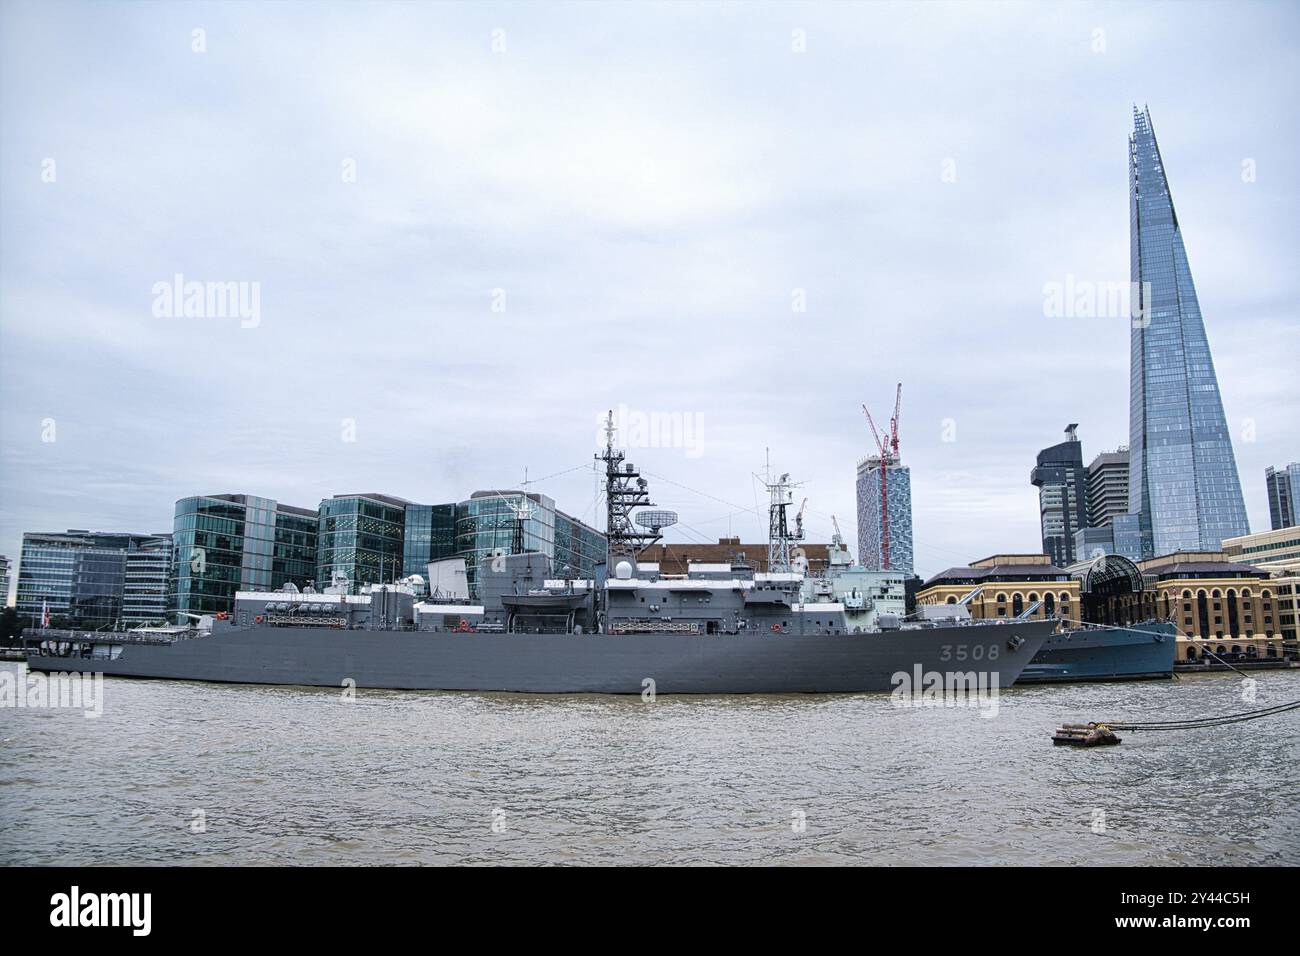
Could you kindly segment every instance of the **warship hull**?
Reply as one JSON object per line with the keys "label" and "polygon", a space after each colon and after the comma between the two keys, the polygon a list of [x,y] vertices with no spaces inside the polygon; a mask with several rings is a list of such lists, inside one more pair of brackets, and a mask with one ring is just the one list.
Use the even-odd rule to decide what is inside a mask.
{"label": "warship hull", "polygon": [[235,683],[395,689],[574,694],[641,694],[652,688],[655,694],[857,693],[894,690],[900,673],[979,674],[1001,690],[1015,683],[1055,626],[1055,621],[1011,621],[995,624],[943,626],[855,635],[749,633],[697,635],[668,633],[608,634],[510,634],[350,630],[322,627],[234,627],[172,642],[131,642],[102,634],[30,633],[27,663],[32,670],[52,672],[101,672],[107,676]]}
{"label": "warship hull", "polygon": [[1129,627],[1111,627],[1071,630],[1049,636],[1019,679],[1022,684],[1038,683],[1164,679],[1172,677],[1176,650],[1176,628],[1171,622],[1152,622]]}

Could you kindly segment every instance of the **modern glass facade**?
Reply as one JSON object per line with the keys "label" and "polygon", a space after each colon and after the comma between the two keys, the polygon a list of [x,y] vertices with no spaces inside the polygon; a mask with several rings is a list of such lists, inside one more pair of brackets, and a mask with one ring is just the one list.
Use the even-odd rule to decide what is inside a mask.
{"label": "modern glass facade", "polygon": [[317,548],[317,580],[322,587],[331,585],[336,575],[346,576],[350,593],[356,593],[363,585],[393,582],[404,575],[406,512],[411,503],[397,498],[375,494],[338,496],[321,502],[319,510]]}
{"label": "modern glass facade", "polygon": [[191,497],[179,500],[175,507],[171,572],[168,604],[170,610],[198,614],[233,610],[235,593],[240,590],[274,590],[291,581],[301,588],[315,577],[317,515],[313,510],[280,504],[269,498],[235,494]]}
{"label": "modern glass facade", "polygon": [[453,556],[455,547],[455,520],[456,508],[455,504],[431,505],[407,505],[405,513],[405,527],[403,547],[403,576],[427,576],[427,566],[431,561]]}
{"label": "modern glass facade", "polygon": [[127,552],[126,557],[122,604],[122,620],[128,624],[159,623],[168,619],[168,594],[172,553],[172,535],[160,535],[152,538],[140,540],[133,549]]}
{"label": "modern glass facade", "polygon": [[605,556],[605,538],[600,532],[556,509],[554,499],[539,493],[504,490],[475,492],[470,499],[456,505],[455,534],[455,554],[465,557],[467,580],[471,595],[476,595],[479,566],[485,558],[498,551],[503,554],[511,554],[515,521],[514,509],[525,503],[530,509],[530,514],[523,523],[523,550],[540,552],[552,558],[554,573],[564,575],[566,567],[573,577],[594,577],[596,564],[603,563]]}
{"label": "modern glass facade", "polygon": [[605,535],[557,510],[555,520],[554,572],[561,577],[592,578],[595,573],[595,568],[606,560],[606,540]]}
{"label": "modern glass facade", "polygon": [[1149,112],[1135,110],[1130,150],[1131,275],[1137,303],[1131,333],[1130,453],[1130,507],[1139,518],[1144,556],[1168,554],[1180,550],[1218,550],[1223,539],[1249,533],[1245,507],[1214,368],[1181,233]]}
{"label": "modern glass facade", "polygon": [[78,628],[93,629],[112,626],[124,620],[123,603],[127,579],[128,557],[146,542],[157,541],[156,537],[123,533],[96,533],[75,530],[62,533],[24,533],[18,578],[17,609],[24,621],[38,624],[44,607],[52,618]]}
{"label": "modern glass facade", "polygon": [[[862,566],[871,570],[884,570],[880,458],[871,455],[857,465],[856,491],[859,561]],[[889,569],[910,576],[913,572],[913,540],[910,483],[910,468],[895,463],[885,470],[888,493]]]}

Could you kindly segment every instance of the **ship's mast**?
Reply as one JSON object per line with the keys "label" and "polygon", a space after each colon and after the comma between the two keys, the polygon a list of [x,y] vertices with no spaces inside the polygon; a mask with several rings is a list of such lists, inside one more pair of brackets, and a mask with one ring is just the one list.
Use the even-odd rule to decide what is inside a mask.
{"label": "ship's mast", "polygon": [[662,538],[657,528],[640,528],[634,524],[631,511],[639,507],[654,507],[647,492],[647,483],[631,463],[625,463],[623,451],[615,449],[612,409],[608,414],[605,427],[606,443],[604,453],[594,457],[605,462],[605,492],[607,508],[607,558],[609,571],[612,575],[618,559],[628,559],[635,568],[639,553]]}
{"label": "ship's mast", "polygon": [[793,504],[792,489],[797,486],[790,481],[790,474],[784,473],[774,481],[769,478],[763,481],[770,493],[768,567],[769,572],[787,572],[791,570],[791,546],[803,538],[801,520],[799,529],[792,533],[789,529],[785,510]]}

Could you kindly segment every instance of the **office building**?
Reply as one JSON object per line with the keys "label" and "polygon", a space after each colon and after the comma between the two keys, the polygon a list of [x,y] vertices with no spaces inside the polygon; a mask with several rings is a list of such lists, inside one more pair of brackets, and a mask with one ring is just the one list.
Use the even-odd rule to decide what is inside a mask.
{"label": "office building", "polygon": [[152,548],[157,536],[110,532],[97,532],[76,529],[65,532],[24,534],[18,572],[17,611],[24,621],[38,626],[45,611],[52,621],[87,630],[114,626],[122,622],[128,556],[142,547]]}
{"label": "office building", "polygon": [[1300,463],[1293,462],[1283,469],[1275,469],[1270,465],[1265,471],[1271,528],[1276,530],[1300,524],[1300,500],[1296,499],[1300,491]]}
{"label": "office building", "polygon": [[1067,440],[1040,451],[1030,477],[1031,484],[1039,489],[1040,524],[1043,550],[1056,566],[1064,567],[1075,562],[1075,534],[1086,525],[1086,473],[1083,465],[1081,445],[1077,437],[1077,424],[1066,426]]}
{"label": "office building", "polygon": [[301,588],[316,579],[318,511],[277,502],[272,499],[244,494],[220,494],[179,499],[175,506],[173,529],[173,555],[169,581],[168,610],[196,614],[233,611],[235,593],[240,590],[273,591],[290,582]]}

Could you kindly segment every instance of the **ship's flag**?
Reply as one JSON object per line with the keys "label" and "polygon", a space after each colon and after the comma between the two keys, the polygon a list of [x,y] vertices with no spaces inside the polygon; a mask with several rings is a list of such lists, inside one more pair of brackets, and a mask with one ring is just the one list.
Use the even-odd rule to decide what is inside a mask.
{"label": "ship's flag", "polygon": [[42,606],[42,627],[47,629],[50,625],[50,616],[48,610],[47,601],[43,599]]}

